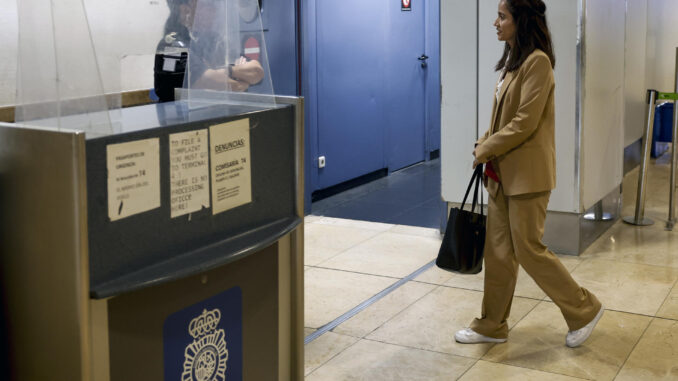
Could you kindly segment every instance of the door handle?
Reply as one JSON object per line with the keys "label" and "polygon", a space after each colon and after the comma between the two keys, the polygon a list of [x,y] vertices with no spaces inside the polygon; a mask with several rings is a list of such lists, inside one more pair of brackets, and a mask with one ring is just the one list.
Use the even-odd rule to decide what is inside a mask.
{"label": "door handle", "polygon": [[423,68],[427,68],[427,61],[426,61],[429,57],[427,55],[423,54],[417,59],[421,61],[421,67]]}

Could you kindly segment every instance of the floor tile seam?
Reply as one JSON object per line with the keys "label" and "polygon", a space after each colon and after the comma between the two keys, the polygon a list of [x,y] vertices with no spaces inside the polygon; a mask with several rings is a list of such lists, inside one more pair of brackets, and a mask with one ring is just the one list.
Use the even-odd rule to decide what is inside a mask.
{"label": "floor tile seam", "polygon": [[399,316],[418,302],[439,288],[434,286],[433,288],[412,302],[396,313],[374,329],[363,336],[361,339],[367,339],[368,336],[372,334],[392,320]]}
{"label": "floor tile seam", "polygon": [[314,267],[321,268],[326,268],[319,266],[321,265],[326,262],[327,262],[332,259],[333,259],[342,254],[346,253],[349,249],[346,250],[342,251],[341,251],[331,256],[324,259],[317,263]]}
{"label": "floor tile seam", "polygon": [[473,368],[481,361],[483,360],[479,359],[475,359],[475,360],[471,366],[469,367],[460,375],[454,380],[459,380],[461,379]]}
{"label": "floor tile seam", "polygon": [[322,326],[316,331],[305,337],[304,344],[307,344],[340,325],[378,301],[382,299],[399,288],[406,284],[420,274],[424,272],[434,265],[436,261],[431,261],[403,278],[394,278],[399,279],[376,294],[365,300],[333,320]]}
{"label": "floor tile seam", "polygon": [[673,290],[677,287],[678,283],[678,279],[676,279],[676,280],[669,290],[666,296],[655,313],[655,317],[657,315],[662,308],[667,302],[670,297]]}
{"label": "floor tile seam", "polygon": [[617,378],[625,366],[638,345],[656,318],[652,318],[648,323],[644,330],[643,331],[638,337],[638,338],[624,360],[614,376],[613,380]]}
{"label": "floor tile seam", "polygon": [[[516,327],[530,314],[544,301],[537,301],[537,303],[526,313],[510,328],[509,329],[508,335],[510,336],[511,331]],[[489,353],[489,349],[481,358],[482,360]]]}
{"label": "floor tile seam", "polygon": [[[440,240],[442,243],[442,236],[438,237],[422,235],[414,233],[409,233],[395,232],[390,230],[388,231],[394,234],[397,234],[405,236],[412,237],[426,238]],[[398,226],[414,226],[412,225],[395,225]],[[414,227],[418,227],[420,226],[416,226]]]}
{"label": "floor tile seam", "polygon": [[[339,255],[339,254],[343,254],[355,248],[360,245],[369,241],[383,234],[389,230],[385,231],[381,231],[376,234],[361,241],[343,250],[335,255],[332,256],[332,258],[328,258],[317,264],[321,264]],[[371,230],[369,231],[373,232],[377,231]],[[325,247],[319,246],[320,248],[324,248]],[[332,248],[328,248],[326,249],[330,249]]]}
{"label": "floor tile seam", "polygon": [[[433,287],[433,288],[415,300],[411,303],[407,305],[397,312],[392,316],[372,330],[359,338],[362,339],[367,339],[368,336],[372,334],[392,320],[401,314],[425,297],[437,289],[439,287]],[[340,333],[333,331],[341,326],[341,324],[330,331],[338,334],[342,334]],[[404,285],[412,281],[410,281],[403,284]],[[378,301],[374,303],[375,305]],[[351,336],[350,334],[347,335]]]}
{"label": "floor tile seam", "polygon": [[397,215],[392,216],[393,219],[403,216],[416,209],[417,209],[427,202],[428,202],[428,200],[426,201],[421,203],[416,206],[406,209],[401,212],[396,214]]}
{"label": "floor tile seam", "polygon": [[429,202],[439,197],[437,193],[426,194],[426,191],[420,191],[424,194],[406,194],[407,190],[393,190],[396,188],[386,188],[388,189],[392,189],[390,193],[379,195],[377,191],[369,193],[359,198],[352,200],[353,201],[357,201],[373,203],[377,203],[382,205],[397,206],[405,206],[409,209]]}
{"label": "floor tile seam", "polygon": [[[432,198],[429,198],[424,201],[418,202],[416,205],[410,204],[408,208],[403,210],[399,215],[407,212],[417,208],[424,204],[428,202],[435,197],[430,197]],[[399,200],[404,202],[402,203],[406,203],[406,201],[402,200]]]}
{"label": "floor tile seam", "polygon": [[484,361],[496,364],[509,366],[512,367],[530,370],[550,374],[558,375],[573,378],[579,380],[595,381],[595,378],[584,378],[563,373],[556,372],[552,371],[547,371],[542,369],[532,368],[527,366],[511,364],[498,361],[489,360],[489,359],[482,358],[478,361]]}
{"label": "floor tile seam", "polygon": [[[337,271],[348,273],[356,274],[373,276],[391,279],[398,280],[404,279],[406,276],[405,277],[401,277],[384,275],[368,273],[356,271],[347,270],[335,268],[328,267],[324,267],[319,265],[314,266],[314,268]],[[323,263],[325,262],[324,260]]]}
{"label": "floor tile seam", "polygon": [[[325,201],[329,202],[333,201],[333,197],[338,201],[337,204],[325,209],[329,209],[350,202],[354,201],[359,198],[364,196],[377,190],[383,189],[384,187],[379,188],[366,192],[362,194],[359,189],[361,187],[357,187],[326,198],[322,200],[318,200],[317,202]],[[347,195],[346,192],[351,190],[355,190],[357,194],[353,194]],[[371,183],[368,183],[361,186],[366,185]],[[342,200],[340,199],[345,198]],[[374,180],[377,181],[379,180]]]}
{"label": "floor tile seam", "polygon": [[[392,225],[387,229],[381,229],[365,227],[361,227],[346,225],[320,222],[320,220],[309,223],[314,225],[335,227],[352,229],[372,232],[381,233],[388,232],[396,225],[394,224],[375,222],[373,222],[377,224],[388,225]],[[347,218],[337,217],[323,216],[319,216],[323,219],[328,218],[347,221],[357,221],[361,223],[369,224],[373,223],[372,221],[358,220]]]}
{"label": "floor tile seam", "polygon": [[[433,350],[433,349],[417,347],[415,346],[389,342],[387,341],[364,337],[366,338],[360,339],[362,340],[380,343],[404,348],[422,351],[449,356],[459,357],[460,358],[474,360],[480,360],[480,358],[473,357],[457,354],[446,352]],[[495,345],[493,343],[492,347]]]}
{"label": "floor tile seam", "polygon": [[[346,202],[348,203],[359,203],[368,204],[373,207],[377,210],[381,210],[375,207],[382,207],[390,213],[387,213],[389,217],[393,217],[399,213],[392,210],[398,207],[399,203],[379,202],[368,201],[357,199]],[[334,206],[333,207],[325,208],[324,212],[327,213],[334,212],[342,214],[344,208],[355,208],[355,204],[352,206],[347,206],[343,204]],[[342,217],[331,216],[326,214],[324,217],[335,218],[344,218]],[[369,221],[363,218],[356,221]],[[345,218],[348,219],[356,219],[354,218]],[[372,222],[378,222],[377,220]]]}
{"label": "floor tile seam", "polygon": [[[310,222],[310,224],[325,226],[341,227],[346,228],[351,228],[381,233],[389,231],[396,226],[398,226],[394,224],[380,223],[377,224],[390,225],[392,226],[385,230],[384,229],[380,229],[365,227],[360,227],[345,225],[328,223],[324,223],[319,220],[318,221]],[[322,216],[322,220],[326,218],[337,219],[348,221],[358,221],[362,223],[370,224],[370,221],[356,220],[345,218]]]}
{"label": "floor tile seam", "polygon": [[[602,261],[627,264],[632,264],[644,266],[660,268],[672,270],[676,270],[678,273],[678,267],[667,266],[663,265],[657,265],[645,263],[633,262],[617,259],[613,259],[597,257],[589,258],[583,259],[581,264],[577,265],[577,268],[583,264],[583,262],[596,260],[597,261]],[[577,269],[575,267],[571,273]]]}
{"label": "floor tile seam", "polygon": [[[570,274],[574,273],[586,260],[587,259],[580,259],[578,263],[570,270],[569,271]],[[558,257],[562,264],[562,258]]]}
{"label": "floor tile seam", "polygon": [[664,317],[660,316],[656,316],[652,319],[657,320],[662,320],[672,322],[678,322],[678,318],[675,319],[671,318]]}
{"label": "floor tile seam", "polygon": [[[439,229],[435,228],[428,228],[417,226],[409,225],[397,224],[393,224],[394,226],[388,231],[395,229],[399,227],[406,227],[404,228],[411,227],[434,230],[439,233],[440,238],[442,238],[443,234],[440,234]],[[426,236],[415,233],[400,232],[399,234],[410,235],[428,237]]]}
{"label": "floor tile seam", "polygon": [[[484,293],[484,290],[480,290],[468,288],[453,286],[446,285],[442,284],[435,284],[439,286],[447,288],[464,290],[469,291],[473,291],[477,292]],[[525,299],[533,300],[539,302],[544,300],[532,297],[516,295],[513,296],[515,297]],[[427,282],[415,281],[421,283],[425,283]]]}
{"label": "floor tile seam", "polygon": [[334,355],[329,358],[311,371],[307,374],[304,375],[304,379],[310,376],[314,373],[321,368],[326,365],[335,358],[357,344],[362,340],[358,338],[357,339],[357,340]]}
{"label": "floor tile seam", "polygon": [[[629,315],[633,315],[642,317],[646,317],[652,319],[662,319],[667,320],[678,321],[678,319],[674,319],[661,317],[655,315],[651,315],[640,313],[621,310],[617,309],[613,309],[606,306],[603,304],[605,307],[605,311],[615,312]],[[555,303],[551,300],[542,300],[542,302],[553,304],[555,305]]]}

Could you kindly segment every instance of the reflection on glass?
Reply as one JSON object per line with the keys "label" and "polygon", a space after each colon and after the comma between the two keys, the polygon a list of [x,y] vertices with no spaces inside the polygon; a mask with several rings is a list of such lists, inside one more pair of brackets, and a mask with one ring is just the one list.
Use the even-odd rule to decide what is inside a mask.
{"label": "reflection on glass", "polygon": [[155,91],[161,101],[172,101],[175,97],[174,89],[179,88],[233,92],[248,92],[272,95],[273,91],[267,63],[257,0],[167,0],[170,12],[164,28],[164,34],[157,46],[154,70]]}

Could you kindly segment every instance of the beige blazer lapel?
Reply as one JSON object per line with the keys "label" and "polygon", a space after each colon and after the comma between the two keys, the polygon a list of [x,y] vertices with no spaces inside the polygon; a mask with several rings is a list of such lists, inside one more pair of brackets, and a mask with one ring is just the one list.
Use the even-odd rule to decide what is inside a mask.
{"label": "beige blazer lapel", "polygon": [[492,133],[495,133],[498,129],[496,125],[497,120],[502,103],[507,90],[509,87],[514,77],[514,72],[507,72],[505,75],[504,81],[500,90],[498,101],[495,96],[495,99],[492,120],[492,126],[491,124]]}

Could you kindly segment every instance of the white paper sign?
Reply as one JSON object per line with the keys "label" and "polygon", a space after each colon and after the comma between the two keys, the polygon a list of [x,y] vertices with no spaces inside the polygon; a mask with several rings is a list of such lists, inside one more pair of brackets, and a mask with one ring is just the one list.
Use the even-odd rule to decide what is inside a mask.
{"label": "white paper sign", "polygon": [[160,207],[159,138],[154,138],[125,143],[107,145],[108,195],[108,210],[109,218],[114,221]]}
{"label": "white paper sign", "polygon": [[208,140],[207,129],[171,134],[169,135],[170,183],[171,218],[173,218],[197,211],[210,206],[209,191]]}
{"label": "white paper sign", "polygon": [[250,135],[249,131],[250,125],[249,119],[243,119],[237,121],[216,125],[210,127],[210,147],[213,214],[217,214],[248,203],[252,201],[250,154]]}

